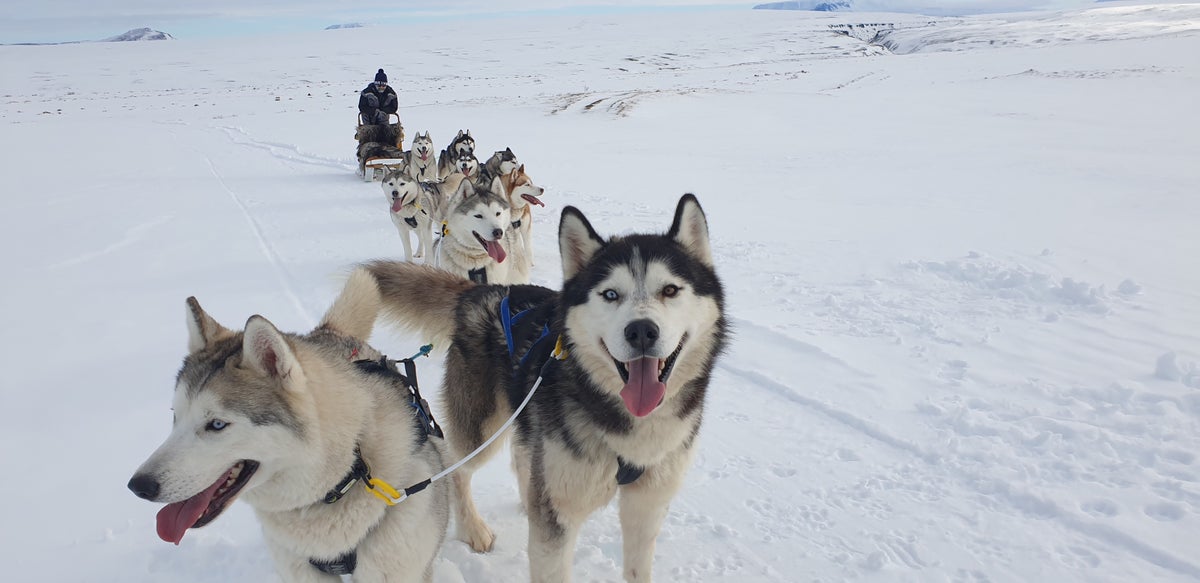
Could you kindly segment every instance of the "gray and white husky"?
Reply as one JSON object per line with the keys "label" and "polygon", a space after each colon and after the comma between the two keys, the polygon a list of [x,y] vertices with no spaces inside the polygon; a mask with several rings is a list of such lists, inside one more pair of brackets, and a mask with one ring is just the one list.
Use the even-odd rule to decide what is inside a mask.
{"label": "gray and white husky", "polygon": [[[672,498],[681,487],[693,458],[711,372],[726,340],[723,290],[714,268],[705,216],[694,196],[682,197],[667,233],[601,237],[574,206],[563,210],[559,231],[564,283],[561,292],[535,286],[475,285],[424,266],[380,261],[364,266],[378,280],[386,317],[403,326],[417,330],[448,349],[442,398],[448,414],[447,434],[454,456],[463,456],[482,444],[520,404],[541,373],[542,383],[517,421],[511,450],[529,526],[528,554],[533,582],[568,582],[577,535],[587,517],[618,494],[626,581],[651,581],[655,541]],[[498,440],[454,475],[458,503],[457,534],[476,551],[491,550],[495,538],[471,500],[471,473],[500,448]],[[549,360],[557,339],[566,349],[566,360]]]}
{"label": "gray and white husky", "polygon": [[[401,170],[389,170],[381,182],[381,186],[389,205],[389,215],[399,234],[404,248],[406,261],[424,257],[427,251],[432,252],[433,246],[433,225],[440,223],[444,197],[438,188],[438,184],[422,181]],[[418,242],[416,252],[413,252],[409,233],[415,233]]]}
{"label": "gray and white husky", "polygon": [[255,510],[281,579],[290,582],[338,582],[333,573],[353,572],[357,581],[432,581],[432,565],[447,529],[451,488],[434,485],[392,507],[363,487],[369,475],[400,489],[429,478],[445,467],[444,445],[420,416],[403,377],[382,363],[380,354],[362,341],[370,336],[381,302],[374,279],[357,271],[314,331],[304,335],[282,333],[263,316],[251,316],[241,332],[221,327],[192,297],[187,300],[188,353],[175,383],[173,428],[165,441],[136,472],[127,486],[139,497],[166,505],[157,516],[157,531],[162,540],[178,544],[188,530],[210,524],[234,499],[244,500]]}
{"label": "gray and white husky", "polygon": [[515,155],[509,147],[502,151],[497,151],[482,164],[479,170],[478,177],[474,180],[478,184],[490,184],[491,180],[496,177],[503,177],[509,174],[517,168],[520,164]]}
{"label": "gray and white husky", "polygon": [[416,180],[425,182],[438,180],[439,174],[435,154],[435,147],[428,131],[423,135],[419,133],[414,137],[411,148],[406,154],[406,167],[409,175]]}
{"label": "gray and white husky", "polygon": [[475,141],[468,128],[464,133],[464,130],[459,130],[456,136],[445,149],[439,153],[438,162],[438,171],[441,176],[446,176],[454,171],[459,156],[466,154],[474,155],[475,145]]}
{"label": "gray and white husky", "polygon": [[492,283],[514,283],[510,278],[506,234],[511,225],[511,207],[498,178],[494,180],[488,189],[478,188],[464,177],[444,205],[442,234],[437,246],[436,265],[442,269],[474,281]]}

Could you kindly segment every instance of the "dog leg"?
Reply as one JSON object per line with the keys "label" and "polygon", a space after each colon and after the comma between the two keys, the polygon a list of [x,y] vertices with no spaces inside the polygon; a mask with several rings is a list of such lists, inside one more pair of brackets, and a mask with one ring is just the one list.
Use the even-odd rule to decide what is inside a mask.
{"label": "dog leg", "polygon": [[[507,399],[497,390],[492,393],[494,401],[490,410],[479,402],[466,402],[462,400],[452,400],[449,409],[450,414],[446,420],[446,434],[452,450],[458,458],[464,457],[473,451],[501,427],[506,419],[507,411],[503,406]],[[457,470],[453,475],[454,490],[456,498],[456,514],[457,536],[477,552],[489,552],[493,548],[495,536],[482,517],[475,505],[471,491],[471,479],[474,472],[498,452],[507,436],[502,436]],[[447,387],[460,380],[458,370],[449,365],[445,381]],[[447,363],[462,362],[456,358],[448,358]],[[460,430],[465,426],[471,427],[472,431]],[[460,423],[460,418],[473,420]],[[477,426],[472,422],[480,419]],[[459,407],[468,407],[469,411]]]}
{"label": "dog leg", "polygon": [[617,489],[615,478],[617,467],[616,459],[580,458],[564,444],[550,440],[544,440],[528,447],[527,459],[530,466],[530,479],[525,500],[528,514],[529,530],[528,550],[531,578],[534,583],[565,583],[571,581],[571,571],[577,538],[582,525],[591,514],[612,499]]}
{"label": "dog leg", "polygon": [[418,246],[414,258],[421,258],[425,257],[426,253],[432,245],[432,236],[431,227],[428,219],[422,220],[422,217],[426,216],[419,211],[417,218],[418,225],[415,232],[418,242]]}
{"label": "dog leg", "polygon": [[474,503],[471,491],[470,483],[473,472],[463,467],[452,476],[458,503],[456,516],[458,537],[476,552],[490,552],[494,547],[495,536],[482,517]]}
{"label": "dog leg", "polygon": [[409,229],[403,227],[399,229],[401,238],[404,249],[406,261],[412,262],[413,256],[409,234]]}
{"label": "dog leg", "polygon": [[625,580],[630,583],[646,583],[652,581],[652,566],[656,540],[671,501],[679,489],[691,461],[692,453],[690,449],[685,452],[667,459],[661,464],[649,469],[636,481],[621,487],[619,503],[619,515],[622,532]]}
{"label": "dog leg", "polygon": [[298,556],[287,550],[280,544],[273,544],[268,535],[267,543],[275,563],[277,571],[281,580],[289,582],[302,583],[341,583],[341,577],[332,575],[320,571],[308,562],[308,558]]}
{"label": "dog leg", "polygon": [[[432,221],[429,221],[430,224],[425,224],[421,229],[419,234],[423,246],[426,251],[425,257],[431,258],[433,254],[433,244]],[[429,259],[425,259],[427,264],[430,262]]]}
{"label": "dog leg", "polygon": [[512,468],[518,480],[520,512],[528,513],[528,507],[526,504],[526,498],[529,492],[531,476],[531,471],[528,451],[515,440],[511,443],[512,451]]}
{"label": "dog leg", "polygon": [[573,561],[574,551],[581,525],[576,523],[564,525],[558,523],[550,524],[543,523],[531,514],[528,547],[528,554],[530,562],[530,583],[569,583],[571,579],[571,565]]}

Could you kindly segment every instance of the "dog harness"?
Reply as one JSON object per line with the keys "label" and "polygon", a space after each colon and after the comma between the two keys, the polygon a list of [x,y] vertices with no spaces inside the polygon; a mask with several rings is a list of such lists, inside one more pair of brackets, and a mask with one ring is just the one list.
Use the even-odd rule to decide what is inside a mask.
{"label": "dog harness", "polygon": [[[427,402],[420,394],[416,374],[414,359],[428,354],[433,346],[427,344],[415,356],[399,361],[388,360],[385,355],[378,360],[360,360],[353,363],[365,372],[395,377],[408,391],[409,404],[414,410],[414,414],[422,430],[419,443],[424,444],[431,436],[444,439],[444,433],[432,415]],[[327,492],[321,502],[328,505],[336,503],[348,493],[355,484],[362,482],[369,491],[386,500],[400,495],[385,482],[372,477],[369,466],[362,457],[360,448],[355,446],[353,464],[346,476]],[[331,560],[309,559],[310,565],[322,572],[333,575],[353,575],[357,561],[357,549],[352,549]],[[426,480],[403,490],[405,497],[425,489],[432,481]],[[405,368],[404,375],[397,368],[397,363],[403,363]],[[376,489],[385,490],[381,495]]]}
{"label": "dog harness", "polygon": [[[515,353],[514,328],[520,326],[525,317],[535,308],[529,308],[513,313],[510,303],[511,292],[500,301],[500,318],[513,368],[512,373],[515,377],[517,373],[532,356],[546,351],[547,339],[551,338],[550,328],[548,322],[543,324],[541,331],[526,353],[517,359]],[[644,472],[645,468],[631,464],[617,455],[618,468],[615,478],[619,486],[634,483]],[[529,334],[531,327],[528,323],[520,336],[525,337]]]}

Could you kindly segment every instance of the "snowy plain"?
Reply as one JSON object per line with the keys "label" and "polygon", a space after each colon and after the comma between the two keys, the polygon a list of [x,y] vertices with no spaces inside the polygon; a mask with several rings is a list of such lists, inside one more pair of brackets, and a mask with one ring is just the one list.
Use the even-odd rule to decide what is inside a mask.
{"label": "snowy plain", "polygon": [[[0,198],[1,286],[0,560],[24,581],[269,582],[275,575],[251,511],[240,504],[175,547],[157,540],[152,506],[124,489],[130,474],[169,432],[172,383],[185,349],[184,298],[194,294],[219,321],[234,327],[260,312],[285,331],[308,331],[332,299],[348,266],[370,258],[403,256],[381,190],[353,176],[355,93],[383,66],[400,94],[407,134],[429,130],[440,148],[460,129],[471,129],[483,154],[511,146],[548,195],[534,217],[535,283],[559,286],[556,216],[567,203],[581,208],[602,234],[666,229],[679,194],[695,192],[707,213],[736,339],[715,376],[695,465],[660,534],[654,573],[659,581],[1190,581],[1200,579],[1195,543],[1200,530],[1200,196],[1200,4],[1105,5],[1086,11],[943,19],[903,15],[744,11],[477,20],[223,39],[0,48],[0,115],[4,195]],[[445,545],[435,576],[438,583],[527,580],[524,521],[506,459],[477,473],[477,500],[499,537],[494,554],[476,555],[456,540]],[[611,507],[590,519],[576,551],[576,581],[619,581],[621,537]],[[899,55],[829,27],[841,24],[890,24]],[[410,354],[422,340],[382,327],[372,342],[390,354]],[[422,385],[436,394],[441,362],[422,362]]]}

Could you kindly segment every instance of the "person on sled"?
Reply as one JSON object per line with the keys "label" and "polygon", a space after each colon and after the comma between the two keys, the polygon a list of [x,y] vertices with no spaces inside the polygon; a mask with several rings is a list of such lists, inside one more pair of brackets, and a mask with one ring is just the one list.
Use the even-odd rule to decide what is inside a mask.
{"label": "person on sled", "polygon": [[364,125],[389,124],[389,114],[395,114],[398,110],[398,97],[394,90],[388,85],[387,76],[383,69],[379,69],[375,76],[374,82],[370,84],[360,92],[359,108],[361,120]]}

